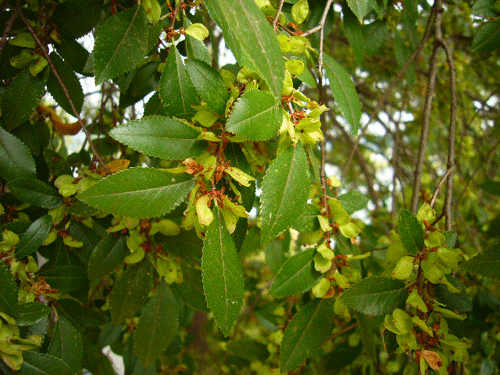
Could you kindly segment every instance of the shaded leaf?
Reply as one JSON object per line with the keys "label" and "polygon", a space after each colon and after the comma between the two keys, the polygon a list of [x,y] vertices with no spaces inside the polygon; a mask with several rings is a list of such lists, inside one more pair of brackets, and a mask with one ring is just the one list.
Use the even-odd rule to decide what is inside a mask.
{"label": "shaded leaf", "polygon": [[154,295],[145,306],[141,314],[138,326],[134,333],[134,351],[139,359],[145,367],[150,365],[163,354],[174,338],[177,332],[179,313],[179,309],[175,297],[166,282],[163,279],[158,286]]}
{"label": "shaded leaf", "polygon": [[203,61],[188,59],[186,62],[186,66],[190,79],[194,86],[200,98],[206,102],[209,108],[220,115],[225,113],[226,103],[229,97],[227,89],[223,80],[218,71]]}
{"label": "shaded leaf", "polygon": [[370,200],[364,195],[356,191],[352,191],[345,194],[338,196],[337,198],[341,203],[343,207],[347,212],[350,215],[355,212],[364,209],[367,205]]}
{"label": "shaded leaf", "polygon": [[316,249],[308,249],[297,254],[287,260],[282,266],[278,272],[274,281],[269,291],[269,294],[274,297],[282,297],[302,293],[308,290],[314,286],[321,275],[321,273],[315,270],[313,259],[316,253]]}
{"label": "shaded leaf", "polygon": [[338,370],[352,363],[361,353],[363,349],[363,345],[360,344],[354,347],[350,346],[348,342],[343,342],[335,347],[332,351],[326,354],[321,360],[321,368],[324,372],[325,375],[338,374]]}
{"label": "shaded leaf", "polygon": [[229,132],[246,137],[250,140],[266,140],[276,135],[282,123],[282,111],[280,106],[276,104],[271,94],[262,91],[250,90],[241,96],[235,104],[226,124],[226,128]]}
{"label": "shaded leaf", "polygon": [[7,185],[12,194],[13,194],[19,199],[25,202],[33,205],[51,209],[56,207],[63,203],[63,197],[59,195],[58,191],[55,188],[48,184],[35,178],[26,177],[10,181]]}
{"label": "shaded leaf", "polygon": [[491,21],[484,24],[477,29],[475,33],[472,45],[472,52],[492,52],[500,48],[500,20],[494,20],[496,21]]}
{"label": "shaded leaf", "polygon": [[472,273],[477,274],[495,279],[500,279],[500,252],[497,246],[492,246],[488,248],[488,249],[469,260],[461,264],[461,268],[466,270]]}
{"label": "shaded leaf", "polygon": [[343,116],[350,126],[352,132],[355,136],[358,132],[361,115],[361,104],[353,82],[350,76],[344,68],[328,55],[324,55],[324,61],[326,72],[334,98]]}
{"label": "shaded leaf", "polygon": [[462,290],[458,293],[451,293],[446,285],[440,284],[435,285],[436,300],[440,303],[444,304],[446,308],[454,311],[463,312],[467,312],[472,310],[472,302],[465,289],[458,279],[450,275],[445,276],[451,284],[457,288]]}
{"label": "shaded leaf", "polygon": [[175,294],[184,302],[188,305],[197,310],[209,312],[206,302],[203,289],[202,276],[201,271],[197,269],[189,267],[182,267],[183,282],[179,284],[172,284],[171,287]]}
{"label": "shaded leaf", "polygon": [[405,284],[397,280],[389,278],[375,276],[377,277],[368,277],[364,279],[345,291],[342,295],[341,300],[344,304],[366,315],[377,315],[391,313],[395,308],[404,304],[409,293],[405,290]]}
{"label": "shaded leaf", "polygon": [[16,281],[10,270],[9,266],[4,262],[0,260],[0,286],[1,284],[0,293],[0,311],[1,311],[9,315],[15,315],[17,311],[18,295],[18,288],[16,284]]}
{"label": "shaded leaf", "polygon": [[129,9],[120,12],[110,17],[99,26],[97,30],[98,31],[93,52],[96,83],[100,83],[110,78],[114,78],[123,73],[130,71],[142,63],[148,52],[148,27],[144,7],[137,5]]}
{"label": "shaded leaf", "polygon": [[202,154],[207,149],[207,142],[195,140],[201,134],[180,121],[162,116],[148,116],[130,122],[125,125],[113,128],[109,133],[114,139],[142,153],[164,159],[184,160],[189,157],[194,158]]}
{"label": "shaded leaf", "polygon": [[[208,49],[203,42],[187,34],[185,36],[187,57],[191,59],[196,59],[204,62],[209,65],[212,63],[209,50]],[[191,21],[187,18],[184,19],[185,25],[184,25],[185,29],[191,25]]]}
{"label": "shaded leaf", "polygon": [[488,179],[480,185],[481,188],[487,192],[493,195],[500,196],[500,181],[496,181]]}
{"label": "shaded leaf", "polygon": [[0,128],[0,176],[7,180],[7,181],[19,178],[28,177],[35,177],[35,173],[36,169],[34,160],[30,152],[24,143],[1,127]]}
{"label": "shaded leaf", "polygon": [[293,225],[292,228],[302,233],[313,232],[320,229],[320,225],[317,216],[320,215],[320,211],[314,206],[309,204],[306,204],[302,212],[302,214]]}
{"label": "shaded leaf", "polygon": [[70,367],[65,362],[58,358],[49,354],[39,353],[31,351],[25,351],[23,354],[23,365],[17,374],[24,375],[72,375],[73,373]]}
{"label": "shaded leaf", "polygon": [[277,157],[269,166],[263,180],[262,186],[261,207],[262,233],[261,231],[261,244],[265,244],[274,238],[286,229],[293,225],[300,215],[307,201],[309,190],[309,179],[307,158],[302,144],[298,143],[295,147],[291,146]]}
{"label": "shaded leaf", "polygon": [[320,354],[318,349],[330,335],[333,321],[333,303],[332,299],[313,299],[299,311],[290,322],[285,330],[281,346],[280,355],[280,368],[282,372],[286,372],[296,367],[303,361],[311,356]]}
{"label": "shaded leaf", "polygon": [[146,303],[152,280],[153,268],[149,260],[146,257],[141,263],[137,264],[129,265],[127,269],[119,279],[115,283],[112,291],[110,295],[110,311],[112,320],[115,325],[119,325],[127,319],[134,316]]}
{"label": "shaded leaf", "polygon": [[265,344],[260,343],[252,339],[248,338],[241,338],[233,341],[229,341],[226,346],[226,350],[239,357],[246,359],[250,361],[258,361],[263,362],[270,354]]}
{"label": "shaded leaf", "polygon": [[76,39],[81,37],[90,32],[99,21],[101,15],[103,0],[65,0],[62,4],[58,4],[51,18],[51,19],[57,26],[57,30],[61,35],[66,37],[69,39]]}
{"label": "shaded leaf", "polygon": [[126,256],[130,254],[130,252],[127,246],[127,236],[116,236],[112,233],[110,233],[98,243],[93,250],[88,263],[88,278],[92,281],[106,275],[111,272],[116,268],[121,265]]}
{"label": "shaded leaf", "polygon": [[134,168],[113,174],[104,179],[100,180],[93,186],[77,196],[82,201],[102,211],[125,215],[133,217],[146,218],[162,216],[172,210],[182,202],[194,186],[194,180],[185,180],[175,175],[151,168]]}
{"label": "shaded leaf", "polygon": [[33,222],[27,230],[21,237],[19,242],[16,247],[16,257],[23,257],[31,254],[37,250],[43,243],[52,229],[52,217],[49,215],[45,215]]}
{"label": "shaded leaf", "polygon": [[264,78],[274,95],[275,101],[278,102],[281,98],[284,76],[284,63],[278,41],[269,23],[255,2],[243,0],[213,0],[205,4],[216,23],[222,28],[226,42],[240,64],[258,72]]}
{"label": "shaded leaf", "polygon": [[[53,52],[50,56],[58,74],[66,87],[77,112],[80,113],[82,108],[84,97],[83,90],[80,81],[71,68],[62,60],[60,56]],[[47,84],[47,90],[57,102],[65,111],[74,116],[74,113],[70,103],[65,94],[64,90],[55,75],[51,71]]]}
{"label": "shaded leaf", "polygon": [[24,69],[15,77],[13,82],[9,85],[3,94],[0,105],[3,118],[7,130],[13,130],[28,119],[40,101],[44,93],[45,83],[45,74],[42,72],[35,77],[32,76],[28,69]]}
{"label": "shaded leaf", "polygon": [[347,0],[347,3],[360,22],[361,24],[363,21],[363,19],[371,9],[369,0]]}
{"label": "shaded leaf", "polygon": [[424,233],[420,224],[415,216],[409,211],[405,209],[401,209],[400,216],[398,226],[398,232],[404,247],[407,252],[412,255],[416,255],[418,251],[422,250],[425,246],[424,239],[425,241]]}
{"label": "shaded leaf", "polygon": [[63,317],[59,316],[48,348],[47,353],[64,361],[71,369],[73,373],[79,373],[82,367],[83,351],[81,334],[70,322]]}
{"label": "shaded leaf", "polygon": [[183,63],[182,58],[176,47],[171,47],[160,81],[159,88],[159,94],[165,110],[165,114],[183,118],[189,118],[197,112],[191,105],[198,105],[200,102],[194,86],[190,79],[186,68]]}
{"label": "shaded leaf", "polygon": [[214,218],[207,231],[203,250],[202,263],[202,271],[203,283],[207,304],[214,317],[217,324],[225,336],[229,335],[232,326],[241,309],[243,303],[244,289],[244,282],[243,273],[238,254],[233,241],[226,227],[220,210],[216,208],[214,214]]}
{"label": "shaded leaf", "polygon": [[61,292],[72,292],[88,285],[87,272],[85,267],[75,264],[71,264],[69,265],[63,265],[48,269],[41,268],[38,274],[44,277],[49,285],[53,288],[57,289]]}
{"label": "shaded leaf", "polygon": [[21,326],[27,326],[32,325],[36,323],[47,316],[52,310],[51,308],[45,305],[41,302],[29,302],[27,303],[23,303],[18,305],[18,310],[16,316],[16,325]]}

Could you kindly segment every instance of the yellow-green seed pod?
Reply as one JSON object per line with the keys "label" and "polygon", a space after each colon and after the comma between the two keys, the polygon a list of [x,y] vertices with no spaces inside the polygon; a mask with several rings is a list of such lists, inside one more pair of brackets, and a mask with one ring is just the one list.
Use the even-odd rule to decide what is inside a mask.
{"label": "yellow-green seed pod", "polygon": [[399,280],[406,280],[412,275],[413,271],[414,265],[413,266],[414,258],[411,256],[403,256],[397,263],[395,267],[391,273],[391,276]]}
{"label": "yellow-green seed pod", "polygon": [[394,324],[402,334],[406,334],[406,333],[410,332],[414,325],[414,324],[410,315],[403,310],[398,308],[396,308],[393,312],[392,316],[392,320]]}

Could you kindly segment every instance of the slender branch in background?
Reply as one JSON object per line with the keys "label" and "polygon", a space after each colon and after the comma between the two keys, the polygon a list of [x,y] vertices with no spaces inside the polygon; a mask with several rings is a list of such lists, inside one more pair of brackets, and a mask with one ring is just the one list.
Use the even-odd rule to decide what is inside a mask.
{"label": "slender branch in background", "polygon": [[41,50],[45,58],[48,62],[52,72],[58,81],[71,107],[74,116],[78,121],[81,124],[82,128],[86,135],[87,140],[94,156],[107,173],[109,173],[109,170],[99,154],[92,141],[91,136],[88,130],[85,126],[82,120],[78,111],[77,111],[68,89],[57,71],[54,64],[51,59],[48,52],[47,48],[40,40],[32,27],[29,22],[24,16],[22,12],[20,4],[20,0],[17,0],[17,12],[19,16],[28,29],[31,35],[35,41],[37,45]]}
{"label": "slender branch in background", "polygon": [[348,170],[361,140],[369,126],[376,117],[376,116],[387,100],[390,94],[396,85],[402,78],[412,63],[418,58],[426,43],[432,35],[432,26],[434,23],[435,15],[434,8],[429,18],[424,35],[418,47],[406,62],[399,72],[394,80],[388,88],[384,92],[376,106],[373,110],[367,123],[364,125],[354,143],[354,146],[349,157],[342,170],[341,176],[345,176]]}
{"label": "slender branch in background", "polygon": [[412,197],[411,206],[411,210],[413,214],[417,213],[421,184],[421,179],[423,171],[423,167],[425,160],[431,117],[432,107],[437,74],[438,56],[440,44],[437,40],[441,40],[442,36],[441,26],[443,11],[443,7],[442,0],[437,0],[434,5],[435,13],[434,31],[435,41],[432,54],[430,60],[429,76],[427,84],[427,91],[425,101],[420,141],[414,177]]}
{"label": "slender branch in background", "polygon": [[[451,176],[454,169],[455,169],[455,165],[454,165],[449,168],[440,180],[437,185],[434,192],[430,202],[431,209],[434,205],[437,198],[437,196],[445,181]],[[446,230],[450,230],[452,229],[448,229]],[[448,189],[447,192],[448,194]]]}
{"label": "slender branch in background", "polygon": [[396,223],[397,213],[397,196],[396,192],[397,180],[400,180],[399,171],[399,162],[400,132],[400,123],[402,115],[402,111],[400,111],[399,119],[395,124],[396,130],[395,128],[394,142],[392,162],[393,168],[393,176],[391,198],[392,205],[391,218],[394,227]]}
{"label": "slender branch in background", "polygon": [[[447,165],[448,170],[453,170],[455,166],[456,131],[457,113],[457,95],[456,74],[456,70],[452,52],[446,43],[442,40],[441,46],[445,52],[450,72],[450,117],[449,140],[448,158]],[[451,172],[447,180],[445,202],[444,208],[445,216],[445,225],[447,231],[452,230],[452,209],[453,187],[453,175]]]}
{"label": "slender branch in background", "polygon": [[[328,0],[323,12],[319,25],[321,27],[320,34],[320,43],[318,61],[318,73],[317,77],[318,81],[318,91],[320,104],[328,104],[328,99],[323,82],[323,66],[324,34],[324,28],[329,10],[334,0]],[[320,174],[323,199],[323,208],[326,213],[328,209],[327,202],[328,198],[326,186],[326,174],[325,170],[326,160],[326,154],[324,139],[320,142],[321,162]],[[325,125],[326,115],[324,112],[320,117],[321,125],[323,134],[326,133]]]}
{"label": "slender branch in background", "polygon": [[357,326],[359,324],[356,322],[352,324],[343,329],[342,330],[331,335],[330,338],[326,341],[330,341],[339,336],[349,331]]}
{"label": "slender branch in background", "polygon": [[0,57],[2,54],[4,49],[7,42],[7,38],[18,15],[14,12],[7,22],[6,21],[5,26],[3,32],[2,37],[0,40]]}
{"label": "slender branch in background", "polygon": [[284,4],[285,0],[281,0],[276,14],[275,18],[272,23],[274,31],[276,32],[277,28],[278,21],[281,14],[282,8]]}

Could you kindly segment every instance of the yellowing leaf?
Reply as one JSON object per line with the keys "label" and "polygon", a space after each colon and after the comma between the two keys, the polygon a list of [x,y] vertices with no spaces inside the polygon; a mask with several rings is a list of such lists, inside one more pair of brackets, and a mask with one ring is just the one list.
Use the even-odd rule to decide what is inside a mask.
{"label": "yellowing leaf", "polygon": [[209,32],[207,28],[202,24],[198,23],[194,23],[187,28],[185,29],[185,33],[201,41],[205,39],[209,36]]}

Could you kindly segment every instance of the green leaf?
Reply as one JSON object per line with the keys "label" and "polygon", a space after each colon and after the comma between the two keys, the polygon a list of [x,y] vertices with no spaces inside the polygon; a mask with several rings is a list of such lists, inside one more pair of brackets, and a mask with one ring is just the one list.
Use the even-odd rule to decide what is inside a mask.
{"label": "green leaf", "polygon": [[30,152],[24,143],[1,127],[0,128],[0,176],[7,180],[7,181],[24,177],[35,177],[35,173],[36,169],[34,160]]}
{"label": "green leaf", "polygon": [[226,103],[229,97],[227,89],[223,80],[218,71],[209,65],[202,61],[188,59],[186,62],[186,67],[191,81],[201,99],[205,101],[210,109],[220,115],[225,113]]}
{"label": "green leaf", "polygon": [[316,249],[308,249],[297,254],[287,260],[279,270],[274,281],[269,290],[269,294],[274,297],[282,297],[302,293],[308,290],[314,286],[321,275],[321,273],[315,270],[313,259],[316,253]]}
{"label": "green leaf", "polygon": [[353,134],[357,134],[359,128],[361,115],[361,104],[353,82],[350,76],[345,69],[329,56],[325,54],[324,59],[324,63],[327,75],[334,98],[340,110],[342,115],[349,124]]}
{"label": "green leaf", "polygon": [[307,0],[298,0],[292,7],[291,12],[293,20],[295,23],[300,24],[304,22],[308,15],[309,11],[309,5]]}
{"label": "green leaf", "polygon": [[99,26],[93,52],[94,60],[95,79],[97,84],[109,79],[132,70],[144,61],[144,59],[148,52],[148,37],[149,35],[144,7],[137,5],[129,9],[120,12],[110,17]]}
{"label": "green leaf", "polygon": [[261,244],[265,244],[277,236],[283,231],[293,225],[300,216],[308,198],[309,190],[309,178],[307,158],[302,144],[298,143],[295,147],[291,146],[276,158],[269,166],[262,184],[261,209],[262,230],[261,235]]}
{"label": "green leaf", "polygon": [[418,251],[422,250],[425,246],[424,239],[425,241],[424,233],[420,224],[415,216],[409,211],[403,208],[400,213],[400,217],[398,225],[398,232],[404,247],[407,252],[412,255],[416,255]]}
{"label": "green leaf", "polygon": [[[61,79],[65,85],[71,98],[77,112],[80,113],[82,108],[84,97],[83,90],[80,81],[73,71],[61,58],[57,53],[54,52],[49,55]],[[74,116],[74,113],[69,101],[66,96],[64,90],[56,77],[51,71],[47,84],[47,89],[52,96],[65,111]]]}
{"label": "green leaf", "polygon": [[88,285],[87,272],[85,267],[74,264],[59,266],[49,269],[42,268],[39,272],[39,275],[44,277],[49,285],[54,288],[59,290],[61,292],[70,292],[75,291]]}
{"label": "green leaf", "polygon": [[59,316],[48,348],[47,353],[64,361],[71,369],[73,373],[79,373],[82,367],[83,351],[81,333],[67,320],[63,316]]}
{"label": "green leaf", "polygon": [[338,196],[337,198],[341,203],[343,207],[349,215],[357,211],[364,209],[367,205],[370,200],[364,195],[356,191],[352,191],[345,194]]}
{"label": "green leaf", "polygon": [[399,306],[404,305],[408,294],[405,288],[405,284],[397,280],[389,278],[375,276],[377,277],[368,277],[364,279],[345,291],[342,295],[341,300],[344,304],[353,309],[367,315],[377,315],[390,313]]}
{"label": "green leaf", "polygon": [[242,307],[244,294],[244,279],[239,257],[233,241],[226,227],[220,210],[216,208],[214,214],[214,218],[207,231],[203,250],[202,261],[202,271],[203,283],[207,304],[214,317],[217,324],[225,336],[229,335],[232,326]]}
{"label": "green leaf", "polygon": [[201,134],[182,122],[177,120],[162,116],[149,116],[129,122],[125,125],[113,128],[109,133],[114,139],[142,153],[163,159],[183,160],[189,157],[194,158],[202,154],[208,146],[207,142],[195,140]]}
{"label": "green leaf", "polygon": [[19,199],[25,202],[33,205],[51,209],[56,207],[63,203],[63,197],[59,195],[58,191],[50,185],[35,178],[26,177],[10,181],[7,186],[12,193]]}
{"label": "green leaf", "polygon": [[126,256],[130,254],[130,252],[126,244],[127,236],[116,236],[112,233],[110,233],[97,244],[90,257],[88,265],[88,278],[92,281],[102,277],[110,273],[119,266],[121,265]]}
{"label": "green leaf", "polygon": [[40,101],[44,93],[45,83],[45,74],[41,73],[33,77],[27,68],[18,74],[2,95],[0,106],[3,118],[6,125],[6,129],[10,131],[16,128],[28,119]]}
{"label": "green leaf", "polygon": [[278,41],[267,19],[254,1],[240,0],[213,0],[205,3],[212,17],[222,29],[227,43],[240,64],[258,72],[265,80],[273,93],[276,102],[280,102],[284,76],[284,63]]}
{"label": "green leaf", "polygon": [[347,0],[347,3],[351,9],[358,19],[360,23],[362,23],[364,18],[368,13],[371,9],[369,2],[369,0]]}
{"label": "green leaf", "polygon": [[375,342],[375,336],[372,328],[368,319],[366,315],[360,314],[359,312],[355,312],[355,317],[358,324],[359,333],[360,333],[363,346],[368,354],[372,362],[376,363],[378,359],[377,358],[377,350]]}
{"label": "green leaf", "polygon": [[472,52],[492,52],[500,48],[500,20],[496,20],[485,23],[476,30],[472,44]]}
{"label": "green leaf", "polygon": [[281,346],[280,355],[280,368],[283,374],[293,369],[310,356],[319,355],[320,351],[318,350],[330,335],[333,321],[333,303],[331,299],[314,299],[302,308],[294,317],[285,330]]}
{"label": "green leaf", "polygon": [[73,375],[73,372],[69,366],[65,362],[58,358],[49,354],[39,353],[31,351],[23,351],[23,365],[17,374],[22,375]]}
{"label": "green leaf", "polygon": [[194,180],[185,180],[177,176],[151,168],[134,168],[113,174],[101,180],[85,191],[77,196],[82,201],[102,211],[134,217],[144,218],[159,217],[171,211],[182,202],[194,186]]}
{"label": "green leaf", "polygon": [[197,112],[192,106],[200,104],[200,100],[197,94],[194,86],[190,79],[186,68],[183,63],[182,58],[176,47],[171,47],[160,81],[159,90],[160,97],[165,109],[165,114],[181,118],[189,118]]}
{"label": "green leaf", "polygon": [[16,257],[23,257],[31,254],[37,250],[43,243],[52,229],[52,217],[49,215],[45,215],[33,222],[27,230],[21,237],[19,242],[16,247]]}
{"label": "green leaf", "polygon": [[[71,68],[75,71],[81,74],[84,74],[84,68],[87,61],[89,57],[89,52],[77,41],[73,39],[63,39],[61,40],[61,44],[55,43],[55,47],[58,53]],[[64,2],[68,4],[68,1]]]}
{"label": "green leaf", "polygon": [[182,268],[183,282],[179,284],[173,283],[171,287],[175,294],[184,302],[188,305],[197,310],[208,312],[208,309],[203,289],[202,276],[201,271],[194,268],[181,266]]}
{"label": "green leaf", "polygon": [[232,133],[243,136],[251,140],[266,140],[276,135],[281,126],[282,120],[282,111],[280,106],[276,104],[272,95],[263,91],[251,90],[242,95],[235,104],[226,124],[226,130]]}
{"label": "green leaf", "polygon": [[323,370],[325,375],[330,375],[338,374],[342,368],[352,363],[361,353],[363,349],[363,345],[361,343],[354,347],[350,346],[349,342],[343,342],[338,345],[330,352],[323,356],[320,361],[321,365],[321,370]]}
{"label": "green leaf", "polygon": [[123,323],[126,319],[134,316],[146,303],[153,276],[153,268],[149,260],[146,257],[141,263],[130,265],[120,278],[115,283],[113,289],[110,295],[110,311],[113,322],[116,325]]}
{"label": "green leaf", "polygon": [[496,14],[493,7],[496,5],[496,0],[478,0],[476,1],[475,1],[471,8],[471,13],[476,16],[481,17],[486,17],[493,18],[497,16],[497,12]]}
{"label": "green leaf", "polygon": [[450,275],[446,275],[446,277],[451,284],[455,287],[462,290],[458,293],[454,293],[450,292],[447,286],[443,284],[439,284],[435,285],[435,290],[436,300],[444,305],[448,309],[459,312],[466,312],[471,311],[473,306],[471,299],[468,295],[466,290],[460,281],[454,277]]}
{"label": "green leaf", "polygon": [[499,245],[495,245],[488,248],[488,249],[469,260],[461,264],[461,268],[466,270],[474,274],[477,274],[495,279],[500,279],[500,252],[498,246]]}
{"label": "green leaf", "polygon": [[150,365],[163,354],[174,338],[177,332],[179,313],[179,309],[174,295],[163,279],[158,286],[154,295],[148,302],[144,308],[141,314],[138,326],[134,333],[134,351],[139,359],[145,367]]}
{"label": "green leaf", "polygon": [[1,311],[9,315],[15,315],[17,311],[18,295],[18,288],[15,279],[6,263],[0,260],[0,285],[2,286],[0,289],[0,311]]}
{"label": "green leaf", "polygon": [[36,323],[47,316],[52,310],[51,308],[45,305],[41,302],[29,302],[27,303],[23,303],[18,305],[18,310],[16,316],[16,325],[21,326],[28,326],[32,325]]}

